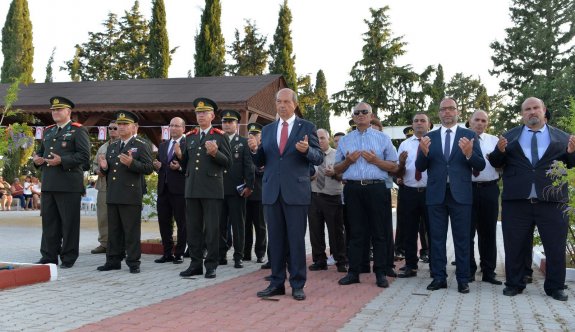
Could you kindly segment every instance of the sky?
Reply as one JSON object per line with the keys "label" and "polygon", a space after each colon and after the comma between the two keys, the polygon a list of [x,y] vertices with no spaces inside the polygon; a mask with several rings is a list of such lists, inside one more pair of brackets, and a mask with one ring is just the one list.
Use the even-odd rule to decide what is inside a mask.
{"label": "sky", "polygon": [[[457,72],[480,78],[491,95],[498,91],[498,78],[490,76],[488,71],[493,68],[489,44],[496,40],[504,40],[506,28],[511,26],[509,12],[510,0],[393,0],[381,1],[356,0],[352,1],[316,0],[289,0],[288,4],[293,16],[291,28],[294,48],[296,73],[300,76],[310,74],[314,83],[317,71],[322,69],[326,77],[328,93],[332,94],[344,89],[352,66],[362,57],[363,35],[367,30],[366,20],[370,20],[370,8],[390,7],[389,14],[393,36],[403,36],[406,53],[397,60],[398,65],[410,64],[415,71],[421,72],[429,65],[443,64],[446,81]],[[28,0],[31,21],[33,26],[34,60],[34,79],[38,82],[44,82],[48,60],[55,47],[54,82],[70,81],[68,74],[58,69],[64,62],[73,58],[76,44],[82,44],[88,40],[88,32],[99,32],[104,30],[102,25],[111,11],[120,17],[133,6],[135,0],[106,0],[90,1],[68,0]],[[194,37],[199,29],[204,0],[165,0],[167,27],[171,48],[179,47],[173,56],[169,74],[169,78],[186,77],[190,69],[193,74]],[[221,0],[222,7],[221,26],[227,46],[232,43],[237,28],[242,34],[246,19],[255,22],[259,30],[271,44],[277,24],[279,9],[284,0]],[[335,118],[331,120],[332,131],[342,131],[348,128],[347,119]],[[0,0],[0,23],[3,27],[11,0]],[[150,20],[152,0],[140,0],[140,12]]]}

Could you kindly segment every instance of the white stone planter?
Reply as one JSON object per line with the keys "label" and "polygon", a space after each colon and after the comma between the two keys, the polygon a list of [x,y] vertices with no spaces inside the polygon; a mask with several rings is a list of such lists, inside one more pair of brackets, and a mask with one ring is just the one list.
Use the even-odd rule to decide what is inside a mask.
{"label": "white stone planter", "polygon": [[[546,262],[545,256],[543,252],[543,248],[541,246],[537,246],[533,248],[533,263],[539,268],[541,272],[545,274]],[[573,268],[567,268],[566,271],[566,282],[571,281],[571,282],[575,281],[575,269]]]}

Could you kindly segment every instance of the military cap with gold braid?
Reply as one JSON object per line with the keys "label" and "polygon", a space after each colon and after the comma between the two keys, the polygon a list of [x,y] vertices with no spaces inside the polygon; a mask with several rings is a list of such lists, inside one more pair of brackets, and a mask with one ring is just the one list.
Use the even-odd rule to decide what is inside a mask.
{"label": "military cap with gold braid", "polygon": [[223,110],[219,113],[221,114],[222,121],[238,121],[242,118],[241,117],[240,113],[234,110]]}
{"label": "military cap with gold braid", "polygon": [[411,127],[405,127],[403,130],[404,136],[405,134],[406,138],[408,138],[412,136],[413,136],[414,132],[413,128]]}
{"label": "military cap with gold braid", "polygon": [[66,98],[58,96],[53,96],[55,97],[50,98],[50,105],[51,105],[50,109],[52,110],[57,109],[61,109],[66,108],[73,109],[75,105],[72,101]]}
{"label": "military cap with gold braid", "polygon": [[195,109],[195,112],[202,112],[211,111],[216,112],[218,109],[217,105],[213,100],[206,98],[197,98],[193,101],[193,105]]}
{"label": "military cap with gold braid", "polygon": [[352,130],[354,130],[358,127],[357,126],[354,120],[352,119],[350,119],[349,122],[349,124]]}
{"label": "military cap with gold braid", "polygon": [[128,111],[122,110],[116,112],[116,123],[119,124],[125,124],[138,123],[138,118],[136,114]]}
{"label": "military cap with gold braid", "polygon": [[249,123],[248,126],[248,132],[251,133],[261,133],[262,129],[263,126],[261,124],[257,123]]}

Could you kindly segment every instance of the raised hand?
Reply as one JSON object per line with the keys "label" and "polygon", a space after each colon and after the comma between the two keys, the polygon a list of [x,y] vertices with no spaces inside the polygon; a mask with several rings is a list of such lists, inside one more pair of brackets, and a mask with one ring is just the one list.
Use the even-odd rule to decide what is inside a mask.
{"label": "raised hand", "polygon": [[123,153],[119,155],[120,162],[126,166],[129,167],[133,161],[132,152],[131,150],[128,150],[128,153]]}
{"label": "raised hand", "polygon": [[351,153],[347,152],[346,154],[346,158],[344,158],[350,162],[350,163],[354,163],[358,160],[361,155],[361,151],[358,150]]}
{"label": "raised hand", "polygon": [[307,152],[309,148],[308,140],[308,136],[306,134],[303,139],[296,143],[296,148],[299,152],[303,153],[307,153]]}
{"label": "raised hand", "polygon": [[108,164],[104,154],[100,154],[98,157],[98,162],[100,169],[106,170],[108,168]]}
{"label": "raised hand", "polygon": [[575,152],[575,137],[574,135],[570,135],[570,139],[569,137],[567,152],[569,153],[571,153]]}
{"label": "raised hand", "polygon": [[208,154],[212,156],[214,158],[218,150],[218,146],[215,140],[208,140],[210,141],[206,141],[205,146]]}
{"label": "raised hand", "polygon": [[254,135],[250,134],[249,133],[248,140],[248,146],[251,151],[251,152],[255,153],[256,152],[258,148],[258,144],[257,139]]}
{"label": "raised hand", "polygon": [[419,145],[419,147],[423,154],[427,157],[427,155],[428,155],[431,142],[431,139],[427,136],[425,136],[421,138]]}
{"label": "raised hand", "polygon": [[181,159],[182,157],[182,153],[181,149],[180,144],[179,142],[175,142],[173,146],[174,148],[174,153],[178,159]]}
{"label": "raised hand", "polygon": [[361,152],[361,156],[369,163],[375,164],[378,160],[376,153],[372,150],[368,151],[363,151]]}
{"label": "raised hand", "polygon": [[33,162],[38,166],[39,166],[45,163],[45,159],[44,158],[39,156],[36,154],[34,154],[33,158]]}
{"label": "raised hand", "polygon": [[497,144],[497,148],[498,148],[500,152],[505,152],[506,147],[508,143],[507,139],[505,137],[501,136],[499,136],[499,140]]}
{"label": "raised hand", "polygon": [[53,153],[50,153],[51,158],[47,159],[46,160],[47,164],[51,166],[56,166],[61,164],[61,157],[58,155],[52,152]]}
{"label": "raised hand", "polygon": [[467,137],[463,137],[459,139],[458,145],[462,152],[466,157],[467,158],[471,158],[472,154],[472,152],[474,139],[473,137],[470,141]]}
{"label": "raised hand", "polygon": [[181,166],[177,160],[172,160],[169,165],[170,169],[175,170],[179,170]]}

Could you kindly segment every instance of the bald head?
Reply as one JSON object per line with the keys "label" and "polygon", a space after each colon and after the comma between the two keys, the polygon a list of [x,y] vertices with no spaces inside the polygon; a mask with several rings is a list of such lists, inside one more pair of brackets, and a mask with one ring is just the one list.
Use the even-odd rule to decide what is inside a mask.
{"label": "bald head", "polygon": [[478,135],[479,135],[483,134],[486,130],[489,123],[488,116],[486,112],[482,110],[478,110],[473,113],[469,122],[470,128],[471,129]]}

